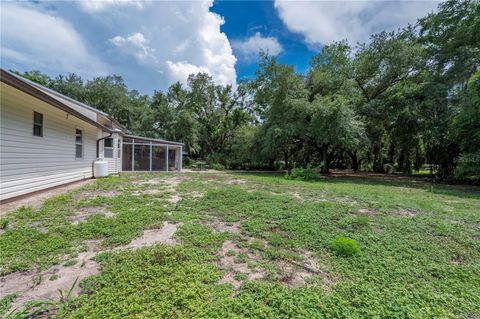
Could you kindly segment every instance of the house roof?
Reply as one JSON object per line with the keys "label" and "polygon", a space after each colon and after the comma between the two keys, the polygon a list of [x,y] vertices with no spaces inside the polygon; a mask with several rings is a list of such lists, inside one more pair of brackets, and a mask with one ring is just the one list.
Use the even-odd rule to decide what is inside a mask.
{"label": "house roof", "polygon": [[[51,92],[55,92],[44,87],[38,84],[3,69],[0,69],[0,80],[6,84],[11,86],[44,102],[49,104],[70,114],[84,121],[101,129],[106,132],[111,132],[112,130],[104,125],[74,109],[68,102],[67,104],[65,98],[60,98]],[[76,101],[74,102],[81,103]]]}
{"label": "house roof", "polygon": [[[117,132],[122,133],[125,137],[152,142],[174,145],[184,145],[181,143],[161,139],[157,139],[142,137],[140,136],[128,135],[129,132],[127,128],[121,124],[110,115],[93,107],[73,99],[53,90],[6,70],[0,68],[0,80],[5,83],[41,100],[72,115],[101,129],[106,132]],[[98,121],[98,116],[115,124],[109,127],[108,127]],[[78,111],[79,108],[96,114],[95,118],[92,118]],[[116,125],[120,130],[115,129]]]}

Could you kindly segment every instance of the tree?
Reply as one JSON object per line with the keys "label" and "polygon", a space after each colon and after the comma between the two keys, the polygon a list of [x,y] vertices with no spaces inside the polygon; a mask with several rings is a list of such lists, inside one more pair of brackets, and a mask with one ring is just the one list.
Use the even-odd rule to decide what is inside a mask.
{"label": "tree", "polygon": [[278,63],[276,58],[262,53],[259,68],[256,72],[257,76],[252,85],[255,90],[254,101],[259,105],[260,113],[260,117],[262,121],[261,138],[262,150],[261,155],[265,160],[270,161],[274,160],[280,157],[284,160],[286,169],[289,169],[289,158],[296,149],[300,148],[303,141],[306,119],[307,121],[306,105],[308,98],[308,92],[304,86],[303,77],[295,73],[293,67]]}
{"label": "tree", "polygon": [[332,152],[344,148],[348,149],[359,142],[359,138],[362,134],[363,127],[362,124],[355,115],[351,101],[341,95],[333,95],[325,96],[317,95],[314,100],[310,105],[311,122],[308,128],[308,133],[312,135],[316,143],[317,148],[321,151],[323,164],[322,169],[322,173],[329,173],[330,163]]}
{"label": "tree", "polygon": [[472,178],[479,182],[480,180],[480,69],[471,77],[467,84],[468,89],[464,93],[462,97],[462,107],[459,113],[455,116],[453,124],[453,134],[459,145],[461,155],[459,159],[459,164],[455,172],[457,177],[468,178]]}
{"label": "tree", "polygon": [[480,64],[480,3],[476,0],[449,0],[439,4],[439,10],[419,20],[421,42],[425,45],[428,50],[434,72],[450,84],[465,84],[470,77],[476,72]]}

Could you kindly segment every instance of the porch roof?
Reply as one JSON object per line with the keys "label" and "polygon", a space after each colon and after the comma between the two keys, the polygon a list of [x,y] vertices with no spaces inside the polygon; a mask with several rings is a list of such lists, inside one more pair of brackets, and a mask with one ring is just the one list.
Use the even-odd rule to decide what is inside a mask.
{"label": "porch roof", "polygon": [[135,143],[148,143],[152,142],[154,144],[159,144],[177,146],[183,146],[183,143],[175,142],[162,139],[158,139],[145,137],[132,135],[124,135],[123,142],[126,143],[131,143],[133,139]]}

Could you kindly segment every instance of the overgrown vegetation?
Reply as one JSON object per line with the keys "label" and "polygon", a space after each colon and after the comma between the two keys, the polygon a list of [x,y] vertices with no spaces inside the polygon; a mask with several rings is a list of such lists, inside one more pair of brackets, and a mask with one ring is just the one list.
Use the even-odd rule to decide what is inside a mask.
{"label": "overgrown vegetation", "polygon": [[26,72],[24,76],[109,113],[136,134],[182,141],[190,158],[232,168],[283,168],[321,166],[322,173],[327,173],[330,168],[350,168],[357,170],[409,173],[427,168],[440,180],[455,178],[480,182],[480,27],[480,3],[475,0],[449,0],[439,4],[439,11],[419,20],[415,26],[408,26],[396,32],[382,32],[371,36],[370,42],[351,47],[347,42],[336,42],[325,46],[312,59],[307,74],[296,74],[293,66],[283,64],[275,57],[262,53],[255,78],[239,84],[237,88],[218,85],[206,74],[191,75],[186,86],[176,82],[166,92],[156,91],[153,96],[143,96],[134,90],[129,90],[119,76],[100,77],[86,82],[74,73],[52,79],[38,71]]}
{"label": "overgrown vegetation", "polygon": [[[309,181],[286,179],[281,175],[265,174],[236,174],[220,173],[188,173],[177,176],[162,173],[121,175],[100,180],[79,190],[51,199],[38,211],[24,208],[5,216],[10,225],[0,236],[0,266],[3,275],[23,270],[38,271],[52,267],[79,267],[72,263],[94,238],[102,251],[94,257],[101,267],[101,273],[79,282],[83,292],[77,299],[72,296],[60,303],[41,304],[52,317],[73,318],[203,317],[212,318],[321,318],[325,317],[348,318],[451,318],[480,316],[480,262],[479,226],[480,194],[478,189],[461,186],[447,186],[402,178],[368,177],[360,179],[344,177],[326,178]],[[178,224],[175,246],[159,245],[131,250],[108,250],[128,243],[148,229],[160,229],[165,221]],[[92,213],[76,224],[72,222],[79,212]],[[2,309],[8,308],[15,297],[1,300]],[[39,280],[54,284],[59,280],[49,281],[50,276],[39,276]],[[104,208],[113,213],[110,218],[101,214]],[[176,196],[182,198],[174,204],[170,199]],[[345,257],[343,251],[355,254]],[[362,248],[358,253],[355,242]]]}

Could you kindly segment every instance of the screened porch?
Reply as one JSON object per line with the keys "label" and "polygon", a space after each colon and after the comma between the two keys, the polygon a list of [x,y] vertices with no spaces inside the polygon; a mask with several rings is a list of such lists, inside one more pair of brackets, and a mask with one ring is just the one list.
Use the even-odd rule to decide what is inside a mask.
{"label": "screened porch", "polygon": [[134,136],[123,136],[122,157],[122,171],[182,171],[182,144],[158,139],[153,139]]}

